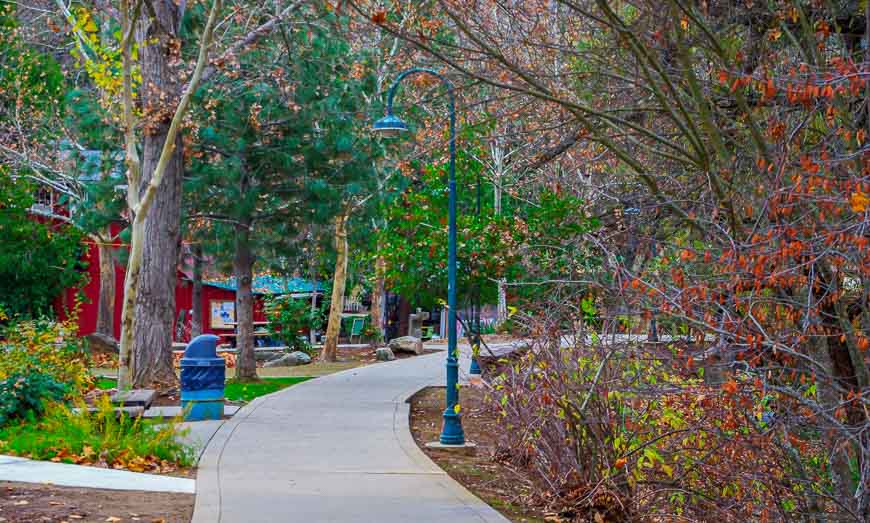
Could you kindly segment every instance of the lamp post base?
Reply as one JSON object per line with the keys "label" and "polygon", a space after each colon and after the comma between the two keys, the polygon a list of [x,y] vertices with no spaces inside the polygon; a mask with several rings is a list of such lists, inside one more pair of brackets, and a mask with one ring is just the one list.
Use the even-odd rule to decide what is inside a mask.
{"label": "lamp post base", "polygon": [[471,362],[469,370],[469,374],[476,375],[481,375],[482,371],[478,363],[477,358],[476,356],[472,356]]}
{"label": "lamp post base", "polygon": [[441,445],[461,445],[465,444],[464,432],[461,423],[461,417],[452,409],[448,409],[444,411],[442,432],[440,438]]}
{"label": "lamp post base", "polygon": [[428,449],[452,452],[464,454],[468,455],[472,455],[476,453],[477,444],[471,442],[467,442],[457,445],[447,445],[440,442],[430,442],[425,444],[426,448]]}

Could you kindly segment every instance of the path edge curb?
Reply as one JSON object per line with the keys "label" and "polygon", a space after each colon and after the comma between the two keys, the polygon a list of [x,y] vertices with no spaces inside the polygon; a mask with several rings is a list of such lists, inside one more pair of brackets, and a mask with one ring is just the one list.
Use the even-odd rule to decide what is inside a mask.
{"label": "path edge curb", "polygon": [[470,509],[485,523],[511,523],[507,518],[451,477],[436,463],[420,449],[413,437],[410,426],[410,416],[411,398],[419,392],[429,387],[439,387],[436,385],[419,387],[410,392],[406,391],[394,399],[396,406],[394,418],[394,432],[402,449],[413,461],[426,469],[441,476],[439,482],[446,490]]}
{"label": "path edge curb", "polygon": [[238,425],[261,405],[271,394],[256,398],[243,406],[229,419],[225,421],[206,444],[198,462],[195,489],[195,503],[191,523],[218,523],[221,518],[221,506],[219,465],[221,456],[224,448]]}

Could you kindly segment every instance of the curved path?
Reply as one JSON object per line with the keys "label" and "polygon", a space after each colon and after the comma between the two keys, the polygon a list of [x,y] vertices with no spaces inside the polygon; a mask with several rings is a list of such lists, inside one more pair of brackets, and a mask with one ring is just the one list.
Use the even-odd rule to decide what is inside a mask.
{"label": "curved path", "polygon": [[[421,452],[410,435],[407,399],[424,386],[444,384],[444,352],[363,367],[311,380],[253,401],[222,426],[209,443],[199,465],[196,488],[197,494],[193,523],[341,523],[348,522],[409,523],[508,523],[504,517],[455,482]],[[467,371],[469,361],[463,358],[461,369]]]}

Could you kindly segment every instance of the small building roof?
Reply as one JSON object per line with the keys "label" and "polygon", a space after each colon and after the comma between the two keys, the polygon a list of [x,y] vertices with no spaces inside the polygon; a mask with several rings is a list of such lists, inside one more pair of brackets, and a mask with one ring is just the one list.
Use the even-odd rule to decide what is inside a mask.
{"label": "small building roof", "polygon": [[[254,277],[252,284],[252,289],[255,294],[272,294],[276,295],[285,294],[310,294],[313,292],[323,292],[324,288],[320,281],[316,285],[309,281],[301,278],[295,277],[290,278],[271,275],[262,275]],[[234,276],[224,280],[209,280],[202,282],[207,285],[233,291],[237,291],[237,281]]]}

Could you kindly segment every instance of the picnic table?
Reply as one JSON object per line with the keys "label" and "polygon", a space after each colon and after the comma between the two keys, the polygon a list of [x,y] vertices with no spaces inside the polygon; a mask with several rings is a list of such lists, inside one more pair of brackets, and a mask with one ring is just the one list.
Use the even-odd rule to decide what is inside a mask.
{"label": "picnic table", "polygon": [[[269,325],[269,322],[264,322],[252,322],[255,328],[252,334],[255,339],[254,344],[256,346],[262,347],[267,345],[271,334],[268,330],[262,327]],[[236,327],[235,332],[230,333],[220,334],[220,337],[226,339],[232,347],[236,347],[236,340],[238,337],[238,330],[237,332],[238,322],[228,322],[227,325],[232,325]]]}

